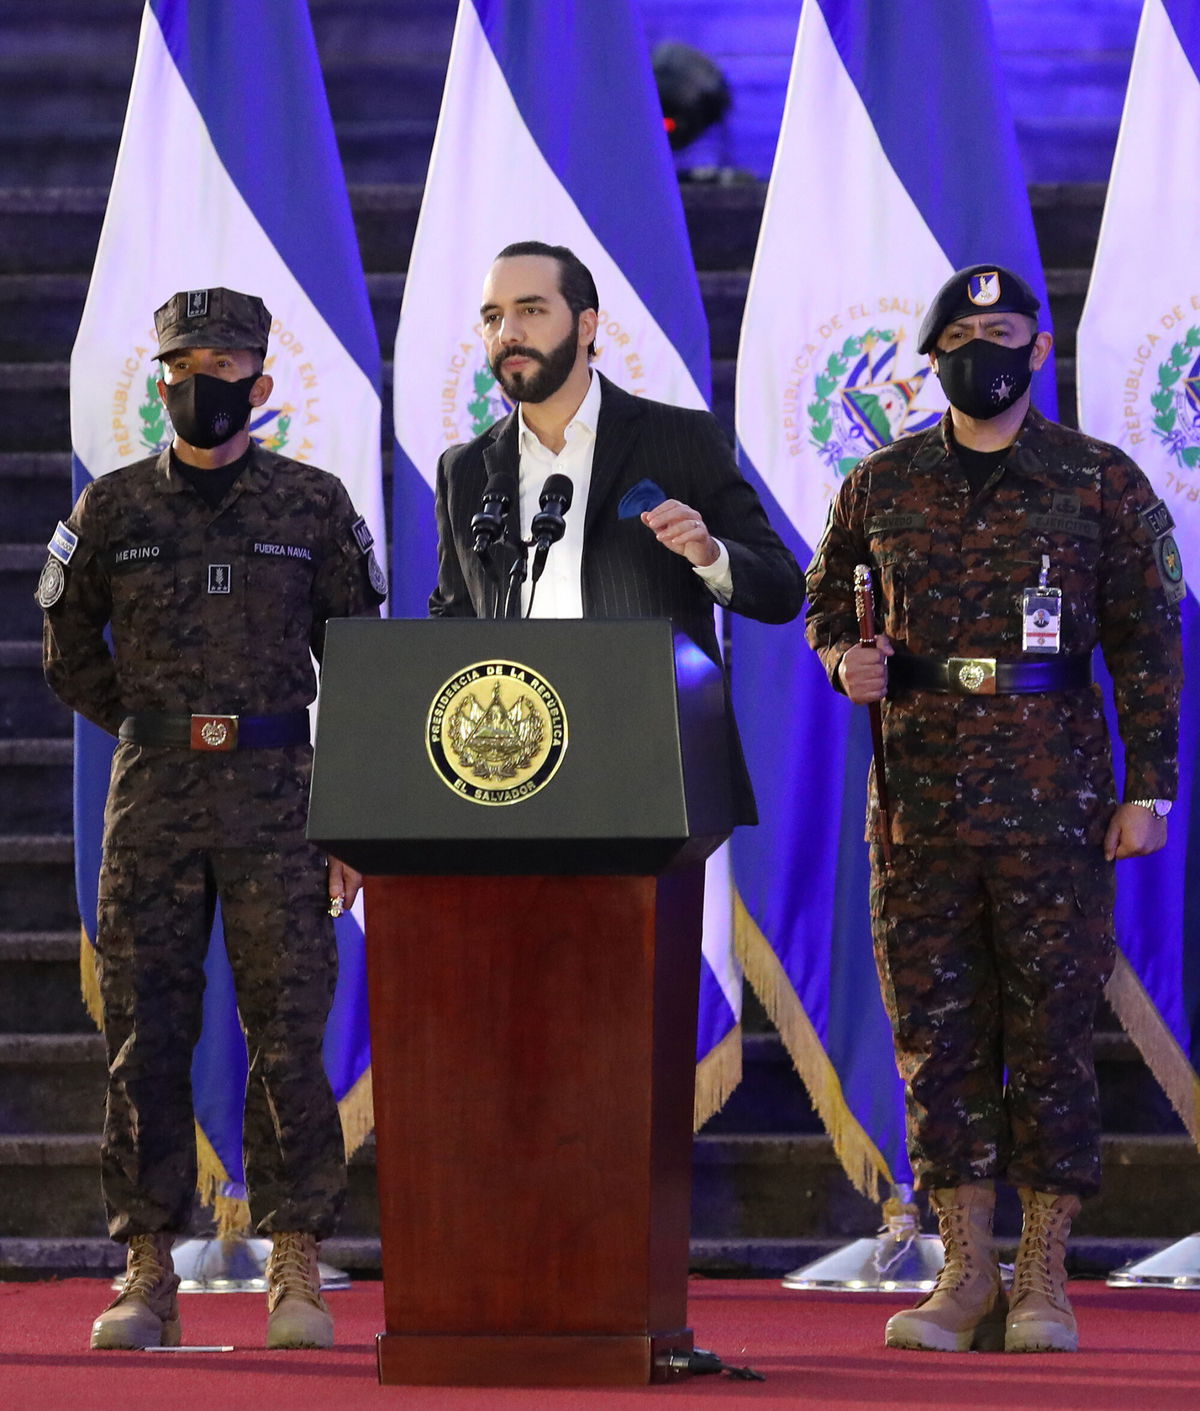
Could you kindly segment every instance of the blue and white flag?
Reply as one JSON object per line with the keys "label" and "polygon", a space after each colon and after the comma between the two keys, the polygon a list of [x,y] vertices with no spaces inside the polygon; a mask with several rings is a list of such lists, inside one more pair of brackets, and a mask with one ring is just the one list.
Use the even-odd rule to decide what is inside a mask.
{"label": "blue and white flag", "polygon": [[[737,375],[737,427],[741,461],[803,564],[809,562],[837,488],[861,457],[900,436],[936,424],[946,403],[927,359],[916,353],[917,333],[928,302],[955,269],[986,260],[1020,271],[1045,301],[1041,266],[985,0],[804,0],[789,87],[742,328]],[[736,619],[733,630],[734,695],[763,821],[734,837],[738,946],[748,977],[771,1013],[853,1184],[872,1197],[911,1176],[905,1151],[902,1093],[873,961],[868,914],[868,859],[864,835],[865,779],[870,752],[866,715],[834,693],[798,622],[783,630]],[[1055,412],[1053,368],[1045,370],[1036,393],[1043,408]]]}
{"label": "blue and white flag", "polygon": [[[91,480],[163,448],[173,434],[156,390],[154,310],[177,290],[222,285],[261,295],[273,317],[266,369],[275,378],[273,401],[252,423],[253,435],[269,449],[337,473],[380,543],[385,538],[380,461],[379,355],[358,249],[306,4],[299,0],[152,0],[145,7],[123,136],[87,300],[71,360],[71,416],[76,494]],[[218,922],[208,962],[204,1033],[193,1066],[202,1190],[227,1229],[245,1222],[241,1132],[246,1056]],[[372,1121],[360,913],[338,923],[341,976],[324,1050],[351,1150],[368,1133]],[[113,741],[96,727],[76,718],[76,870],[83,934],[84,988],[94,1015],[98,1013],[90,940],[94,937],[103,804]]]}
{"label": "blue and white flag", "polygon": [[1139,1046],[1195,1141],[1200,1142],[1200,1031],[1200,974],[1194,962],[1195,936],[1186,930],[1200,903],[1200,881],[1192,854],[1200,834],[1200,781],[1197,776],[1200,723],[1200,630],[1195,593],[1200,571],[1200,274],[1197,270],[1197,239],[1200,234],[1200,187],[1194,177],[1196,137],[1200,130],[1200,4],[1195,0],[1145,0],[1091,282],[1076,341],[1080,428],[1125,450],[1145,471],[1170,511],[1190,591],[1182,601],[1185,665],[1180,744],[1180,785],[1164,852],[1119,864],[1117,925],[1121,955],[1107,994],[1114,1009]]}
{"label": "blue and white flag", "polygon": [[[481,341],[479,298],[485,276],[498,250],[520,239],[570,246],[593,272],[602,302],[595,367],[628,391],[684,406],[703,407],[709,392],[708,336],[681,205],[641,24],[631,0],[460,0],[442,105],[406,285],[395,350],[394,409],[396,436],[392,612],[423,617],[437,576],[433,486],[438,458],[448,446],[471,439],[511,410],[490,372]],[[732,955],[727,886],[723,903],[719,879],[728,866],[723,849],[709,869],[709,912],[702,983],[697,1115],[714,1111],[740,1076],[740,976]]]}

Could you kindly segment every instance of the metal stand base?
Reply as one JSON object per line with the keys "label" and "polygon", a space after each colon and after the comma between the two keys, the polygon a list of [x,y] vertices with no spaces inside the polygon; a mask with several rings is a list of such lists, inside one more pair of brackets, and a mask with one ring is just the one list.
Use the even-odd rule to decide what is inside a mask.
{"label": "metal stand base", "polygon": [[781,1282],[785,1288],[798,1290],[899,1292],[904,1291],[927,1291],[932,1288],[944,1263],[942,1239],[935,1235],[918,1235],[910,1241],[898,1241],[886,1232],[874,1237],[858,1239],[836,1251],[785,1275]]}
{"label": "metal stand base", "polygon": [[[187,1239],[174,1246],[172,1254],[175,1269],[181,1280],[179,1293],[197,1293],[266,1292],[265,1267],[271,1251],[271,1240],[238,1238],[223,1240],[211,1237]],[[322,1292],[344,1290],[351,1286],[347,1272],[319,1262]],[[112,1287],[118,1291],[123,1287],[123,1276],[114,1280]]]}
{"label": "metal stand base", "polygon": [[1149,1256],[1132,1262],[1112,1272],[1106,1280],[1108,1286],[1124,1288],[1146,1287],[1192,1289],[1200,1289],[1200,1234],[1192,1234]]}

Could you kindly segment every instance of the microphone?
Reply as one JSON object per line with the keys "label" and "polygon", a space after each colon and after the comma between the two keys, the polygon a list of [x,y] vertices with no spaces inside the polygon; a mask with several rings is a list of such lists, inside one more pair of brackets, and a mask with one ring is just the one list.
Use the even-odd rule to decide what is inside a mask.
{"label": "microphone", "polygon": [[496,539],[502,535],[505,527],[505,518],[516,492],[516,480],[509,472],[498,471],[490,475],[483,493],[480,510],[472,518],[470,527],[473,537],[473,549],[476,554],[485,554]]}
{"label": "microphone", "polygon": [[565,515],[572,505],[573,495],[573,484],[570,478],[561,474],[552,474],[546,480],[539,498],[540,512],[533,517],[531,528],[533,539],[539,552],[544,556],[552,545],[560,540],[565,532]]}

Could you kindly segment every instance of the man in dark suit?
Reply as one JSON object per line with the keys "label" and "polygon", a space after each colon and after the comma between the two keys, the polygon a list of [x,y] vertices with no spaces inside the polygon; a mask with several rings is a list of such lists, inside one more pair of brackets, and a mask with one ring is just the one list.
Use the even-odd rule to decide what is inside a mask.
{"label": "man in dark suit", "polygon": [[[717,661],[714,603],[765,622],[789,622],[803,602],[803,577],[794,558],[772,529],[757,495],[738,470],[728,442],[712,414],[633,397],[590,368],[600,306],[592,275],[569,249],[528,240],[502,249],[486,277],[481,310],[484,344],[493,373],[516,410],[473,441],[446,450],[438,464],[436,498],[439,539],[439,575],[429,606],[433,616],[492,616],[498,589],[473,547],[472,523],[490,476],[505,471],[518,486],[508,513],[508,542],[493,549],[501,583],[515,553],[512,543],[527,537],[547,474],[565,474],[574,486],[574,507],[538,586],[524,585],[520,612],[544,617],[668,617]],[[755,822],[753,799],[735,730],[730,734],[738,785],[739,822]]]}

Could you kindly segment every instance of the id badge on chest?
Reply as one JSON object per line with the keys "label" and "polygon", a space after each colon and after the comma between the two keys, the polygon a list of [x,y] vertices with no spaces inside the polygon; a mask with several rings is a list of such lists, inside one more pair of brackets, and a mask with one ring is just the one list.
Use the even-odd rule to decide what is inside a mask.
{"label": "id badge on chest", "polygon": [[1028,653],[1057,654],[1061,648],[1061,620],[1062,590],[1048,586],[1049,556],[1043,556],[1038,587],[1024,589],[1022,597],[1023,650]]}

